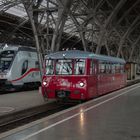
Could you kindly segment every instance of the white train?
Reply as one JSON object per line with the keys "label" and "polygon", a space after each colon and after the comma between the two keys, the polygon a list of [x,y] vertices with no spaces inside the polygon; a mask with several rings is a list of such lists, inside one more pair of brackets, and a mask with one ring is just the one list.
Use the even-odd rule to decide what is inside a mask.
{"label": "white train", "polygon": [[29,87],[33,85],[40,85],[41,79],[39,68],[39,64],[38,60],[37,53],[36,49],[31,47],[26,47],[20,46],[22,47],[16,46],[8,46],[6,45],[0,52],[0,91],[10,90],[20,88],[24,86]]}

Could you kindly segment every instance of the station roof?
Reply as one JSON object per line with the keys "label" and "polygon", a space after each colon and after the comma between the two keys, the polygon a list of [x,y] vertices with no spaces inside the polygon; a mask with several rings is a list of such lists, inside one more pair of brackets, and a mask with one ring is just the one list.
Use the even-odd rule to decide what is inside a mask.
{"label": "station roof", "polygon": [[[106,46],[101,51],[101,53],[106,50],[106,53],[115,56],[118,51],[123,55],[125,59],[129,59],[130,52],[134,51],[133,57],[138,59],[138,53],[140,49],[139,45],[140,41],[140,0],[87,0],[52,0],[46,1],[48,0],[37,0],[33,8],[33,14],[38,12],[39,16],[39,20],[42,26],[42,33],[38,35],[44,37],[47,24],[51,30],[49,33],[49,36],[52,36],[56,28],[56,23],[60,18],[62,22],[64,21],[63,31],[63,37],[60,46],[64,46],[75,47],[78,43],[78,49],[81,49],[83,47],[83,43],[86,39],[86,44],[87,50],[95,52],[97,50],[97,46]],[[33,35],[31,28],[29,21],[28,23],[28,18],[24,8],[21,2],[24,2],[24,0],[20,1],[19,0],[15,0],[11,2],[10,0],[6,0],[0,3],[0,32],[1,42],[14,42],[14,43],[18,42],[21,44],[34,44]],[[15,30],[16,27],[21,24],[25,20],[27,20],[21,27]],[[62,32],[57,32],[56,35],[59,36]],[[48,12],[49,14],[48,21],[46,20]],[[60,25],[60,30],[62,24]],[[40,4],[40,6],[37,5]]]}

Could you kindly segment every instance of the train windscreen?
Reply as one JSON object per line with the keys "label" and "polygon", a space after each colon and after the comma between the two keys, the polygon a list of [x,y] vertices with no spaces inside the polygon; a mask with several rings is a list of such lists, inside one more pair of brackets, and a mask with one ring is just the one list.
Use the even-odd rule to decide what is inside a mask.
{"label": "train windscreen", "polygon": [[57,60],[56,63],[56,75],[71,75],[72,73],[72,60],[65,59],[67,60],[63,59],[65,60]]}
{"label": "train windscreen", "polygon": [[46,75],[54,75],[52,74],[61,75],[73,75],[71,74],[78,75],[83,75],[85,72],[85,68],[86,60],[84,59],[59,59],[55,60],[49,59],[51,60],[46,60]]}
{"label": "train windscreen", "polygon": [[0,71],[3,72],[8,71],[6,70],[10,69],[10,67],[13,61],[15,55],[15,51],[11,50],[8,50],[0,52]]}

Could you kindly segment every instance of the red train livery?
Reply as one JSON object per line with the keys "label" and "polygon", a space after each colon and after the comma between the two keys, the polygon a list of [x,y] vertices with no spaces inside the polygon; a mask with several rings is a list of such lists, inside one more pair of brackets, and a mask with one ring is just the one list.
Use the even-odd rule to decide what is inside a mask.
{"label": "red train livery", "polygon": [[93,54],[93,53],[76,50],[72,50],[70,51],[63,51],[54,53],[46,56],[45,58],[44,69],[44,73],[42,83],[42,93],[45,98],[64,98],[80,100],[87,100],[107,93],[120,88],[124,87],[126,84],[126,75],[124,71],[124,68],[125,62],[123,59],[112,57],[100,55]]}

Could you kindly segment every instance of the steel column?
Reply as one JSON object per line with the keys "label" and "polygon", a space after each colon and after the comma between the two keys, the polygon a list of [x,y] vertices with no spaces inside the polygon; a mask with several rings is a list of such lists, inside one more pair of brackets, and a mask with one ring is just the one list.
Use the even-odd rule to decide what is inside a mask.
{"label": "steel column", "polygon": [[42,55],[40,49],[39,41],[38,34],[36,29],[35,22],[33,16],[32,1],[31,3],[27,2],[28,3],[25,2],[23,3],[29,18],[31,23],[34,36],[35,40],[36,47],[38,54],[37,52],[39,63],[40,71],[41,79],[43,75],[43,60]]}

